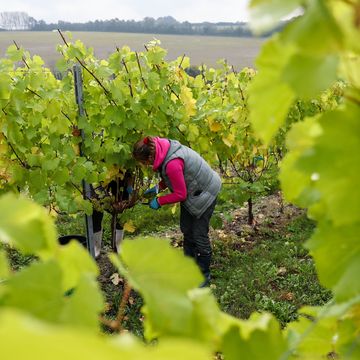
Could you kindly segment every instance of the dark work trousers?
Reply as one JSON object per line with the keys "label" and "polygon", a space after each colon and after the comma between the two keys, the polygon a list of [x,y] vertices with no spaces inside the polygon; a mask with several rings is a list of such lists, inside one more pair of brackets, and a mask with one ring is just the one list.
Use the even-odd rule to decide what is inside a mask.
{"label": "dark work trousers", "polygon": [[[103,212],[100,212],[94,209],[93,210],[92,218],[93,220],[93,229],[94,233],[98,232],[102,230],[102,222],[104,214]],[[117,218],[116,226],[116,230],[122,230],[123,228]]]}
{"label": "dark work trousers", "polygon": [[[93,229],[94,233],[101,231],[102,229],[103,212],[100,212],[94,209],[93,210],[92,218],[93,220]],[[118,188],[125,186],[124,185],[124,181],[112,181],[107,185],[107,189],[111,191],[111,193],[115,196],[118,192]],[[120,193],[121,199],[124,200],[128,200],[130,195],[126,192],[122,192],[124,193]],[[122,227],[120,223],[117,218],[116,227],[117,230],[122,230]],[[91,186],[92,196],[95,196],[95,191]]]}
{"label": "dark work trousers", "polygon": [[184,237],[183,250],[185,255],[194,258],[205,278],[208,282],[210,279],[210,267],[212,250],[208,234],[209,230],[209,223],[216,204],[216,199],[207,209],[199,219],[189,213],[181,203],[180,222],[180,227]]}

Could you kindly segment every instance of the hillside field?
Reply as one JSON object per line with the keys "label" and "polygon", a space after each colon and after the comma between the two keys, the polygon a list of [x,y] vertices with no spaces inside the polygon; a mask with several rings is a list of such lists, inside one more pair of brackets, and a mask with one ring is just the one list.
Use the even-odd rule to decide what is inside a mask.
{"label": "hillside field", "polygon": [[[200,65],[203,63],[208,65],[214,67],[219,59],[225,59],[238,70],[246,66],[253,67],[255,59],[264,40],[259,38],[222,37],[175,35],[145,34],[129,33],[88,32],[72,32],[73,41],[80,39],[86,46],[93,47],[95,52],[95,56],[99,58],[105,58],[117,48],[127,45],[133,50],[140,51],[144,51],[144,45],[155,38],[161,41],[162,47],[168,50],[167,60],[172,60],[184,54],[190,57],[191,65]],[[47,66],[53,68],[58,57],[56,50],[56,44],[63,44],[61,37],[57,31],[47,32],[7,31],[5,32],[0,32],[0,57],[4,56],[8,46],[12,45],[14,40],[18,45],[23,47],[33,55],[39,55],[44,59]],[[70,36],[65,32],[68,40]]]}

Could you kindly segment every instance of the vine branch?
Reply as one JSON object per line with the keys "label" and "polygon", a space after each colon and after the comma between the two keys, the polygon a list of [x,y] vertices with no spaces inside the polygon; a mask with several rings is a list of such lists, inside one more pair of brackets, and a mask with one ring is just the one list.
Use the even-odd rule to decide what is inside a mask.
{"label": "vine branch", "polygon": [[10,147],[12,151],[20,163],[25,169],[29,169],[31,167],[28,164],[21,159],[15,150],[13,146],[10,142],[5,134],[3,134],[4,137],[7,143]]}
{"label": "vine branch", "polygon": [[139,53],[135,52],[136,57],[138,66],[139,67],[140,75],[146,89],[148,89],[148,87],[143,77],[141,66],[138,54]]}
{"label": "vine branch", "polygon": [[182,66],[183,61],[185,57],[185,53],[184,53],[180,62],[179,66],[177,67],[181,68]]}
{"label": "vine branch", "polygon": [[[30,69],[30,68],[24,56],[22,56],[22,60],[27,68]],[[20,48],[14,39],[13,42],[15,45],[18,51],[19,49],[20,51]]]}
{"label": "vine branch", "polygon": [[100,317],[101,322],[113,330],[117,332],[121,332],[123,327],[122,328],[122,323],[124,319],[125,315],[125,308],[130,296],[131,290],[131,286],[127,283],[129,282],[125,282],[124,288],[121,301],[119,305],[118,312],[115,320],[110,320],[103,317]]}
{"label": "vine branch", "polygon": [[125,62],[123,58],[122,60],[122,64],[123,64],[127,74],[128,74],[129,78],[128,81],[128,85],[130,92],[130,94],[132,98],[134,97],[133,92],[130,76],[129,70],[128,70],[126,62]]}
{"label": "vine branch", "polygon": [[[111,98],[111,94],[105,87],[95,74],[85,65],[83,61],[76,56],[75,57],[76,59],[83,69],[87,71],[94,79],[103,90],[110,104],[112,104],[118,107],[117,103]],[[66,40],[60,29],[57,29],[62,39],[67,47],[69,47],[69,45]]]}

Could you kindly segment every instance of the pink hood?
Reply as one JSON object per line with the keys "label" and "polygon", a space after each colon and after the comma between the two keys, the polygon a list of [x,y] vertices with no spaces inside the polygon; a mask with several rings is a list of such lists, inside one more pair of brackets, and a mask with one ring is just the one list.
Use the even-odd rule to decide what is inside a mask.
{"label": "pink hood", "polygon": [[154,171],[158,170],[163,162],[170,147],[170,143],[168,139],[164,138],[154,137],[153,139],[154,141],[156,146],[155,157],[153,165],[153,169]]}

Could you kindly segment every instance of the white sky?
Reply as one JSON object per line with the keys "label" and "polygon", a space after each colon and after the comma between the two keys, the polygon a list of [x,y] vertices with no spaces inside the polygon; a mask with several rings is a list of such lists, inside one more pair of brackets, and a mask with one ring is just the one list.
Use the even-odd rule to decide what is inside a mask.
{"label": "white sky", "polygon": [[227,21],[232,22],[248,20],[248,13],[246,9],[250,0],[55,0],[2,0],[0,6],[0,12],[9,11],[22,11],[26,12],[37,20],[45,20],[47,23],[62,20],[72,22],[84,22],[97,19],[102,20],[117,18],[127,20],[142,20],[145,16],[156,18],[169,15],[179,21],[200,22],[206,21],[213,22]]}

